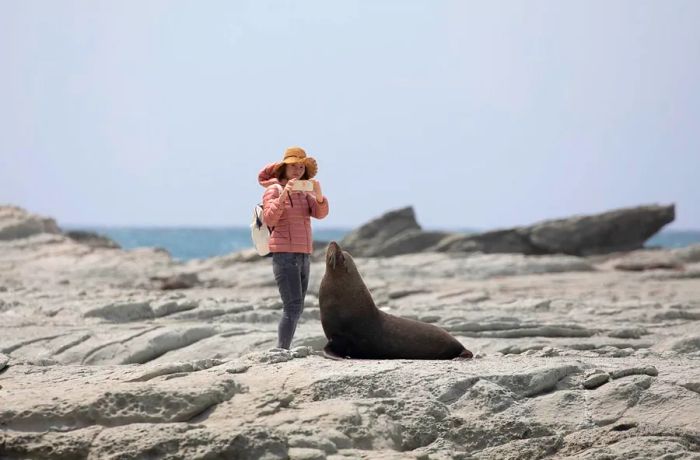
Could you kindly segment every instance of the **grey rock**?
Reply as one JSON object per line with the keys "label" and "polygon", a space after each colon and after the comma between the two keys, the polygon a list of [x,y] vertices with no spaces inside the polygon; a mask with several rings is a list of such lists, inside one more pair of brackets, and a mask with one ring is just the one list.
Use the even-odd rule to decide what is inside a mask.
{"label": "grey rock", "polygon": [[247,372],[250,368],[250,365],[238,363],[233,363],[226,368],[226,372],[233,374],[238,374]]}
{"label": "grey rock", "polygon": [[595,330],[587,329],[577,325],[542,325],[531,327],[521,327],[510,330],[488,331],[483,332],[479,335],[485,337],[517,338],[524,337],[588,337],[593,336],[596,332]]}
{"label": "grey rock", "polygon": [[674,205],[662,206],[650,205],[615,210],[599,214],[544,221],[531,226],[497,230],[471,235],[443,232],[429,232],[422,230],[416,220],[413,208],[409,207],[391,211],[367,223],[348,234],[340,243],[343,248],[357,257],[383,257],[427,251],[450,252],[517,253],[532,255],[551,254],[589,255],[631,250],[641,248],[645,241],[675,217]]}
{"label": "grey rock", "polygon": [[673,205],[667,206],[650,205],[614,210],[600,214],[545,221],[528,227],[519,227],[482,233],[475,235],[454,236],[440,242],[435,249],[439,251],[458,251],[492,253],[511,252],[535,255],[557,253],[582,256],[632,250],[641,248],[646,240],[675,218],[675,209]]}
{"label": "grey rock", "polygon": [[387,297],[393,300],[398,299],[412,295],[417,294],[422,294],[430,291],[420,288],[416,288],[410,289],[399,289],[388,292]]}
{"label": "grey rock", "polygon": [[143,372],[129,380],[131,382],[138,382],[147,381],[162,376],[179,373],[188,372],[194,372],[206,369],[223,364],[223,361],[214,359],[204,359],[195,361],[180,363],[165,363],[151,367],[145,372]]}
{"label": "grey rock", "polygon": [[643,376],[635,376],[631,379],[616,380],[605,385],[600,389],[594,392],[590,392],[591,404],[591,420],[599,426],[608,425],[615,422],[627,411],[629,407],[636,405],[646,390],[648,390],[652,383],[652,378],[645,375]]}
{"label": "grey rock", "polygon": [[183,348],[201,340],[216,335],[217,329],[213,327],[196,325],[198,326],[181,327],[163,330],[156,330],[151,333],[139,337],[135,340],[131,341],[124,356],[121,360],[122,364],[145,363],[163,355],[171,351]]}
{"label": "grey rock", "polygon": [[633,375],[639,375],[658,376],[658,371],[655,366],[649,365],[650,366],[637,367],[633,367],[621,369],[614,370],[609,373],[613,379],[617,379],[628,376]]}
{"label": "grey rock", "polygon": [[268,363],[272,364],[286,362],[292,360],[294,357],[291,351],[286,349],[278,348],[273,348],[259,356],[258,361],[262,363]]}
{"label": "grey rock", "polygon": [[198,388],[183,386],[176,384],[163,384],[156,388],[149,382],[137,382],[115,388],[105,388],[88,397],[76,399],[57,397],[45,402],[37,403],[29,413],[16,413],[10,410],[0,409],[0,414],[6,427],[22,430],[28,427],[49,429],[47,428],[73,429],[99,424],[106,426],[133,423],[169,423],[185,421],[213,405],[230,399],[233,395],[241,392],[242,388],[234,380],[211,381],[207,386]]}
{"label": "grey rock", "polygon": [[435,323],[441,320],[441,316],[437,315],[423,315],[425,316],[420,316],[418,319],[423,322],[430,323]]}
{"label": "grey rock", "polygon": [[303,358],[309,356],[310,354],[313,350],[311,347],[307,346],[297,346],[299,347],[292,348],[290,351],[293,357],[296,358]]}
{"label": "grey rock", "polygon": [[389,238],[382,243],[377,245],[368,255],[388,257],[391,256],[421,252],[429,249],[438,244],[441,240],[450,235],[448,232],[436,231],[426,231],[418,229],[409,229]]}
{"label": "grey rock", "polygon": [[93,442],[104,428],[99,426],[90,426],[88,427],[65,432],[48,431],[44,432],[19,432],[12,434],[5,432],[0,432],[0,442],[3,459],[30,459],[87,459],[91,451]]}
{"label": "grey rock", "polygon": [[654,322],[662,322],[668,320],[689,320],[691,321],[700,320],[700,310],[696,310],[688,308],[673,308],[672,309],[673,305],[664,311],[659,313],[655,313],[650,319]]}
{"label": "grey rock", "polygon": [[583,382],[584,388],[589,389],[593,389],[597,388],[610,381],[610,374],[603,372],[595,373],[586,378]]}
{"label": "grey rock", "polygon": [[[482,379],[473,384],[466,393],[462,397],[474,402],[475,407],[490,413],[498,413],[507,409],[513,405],[517,399],[517,395],[507,388],[485,379]],[[455,403],[459,405],[459,400]]]}
{"label": "grey rock", "polygon": [[700,394],[700,380],[698,381],[683,381],[679,383],[679,385],[687,389],[696,393]]}
{"label": "grey rock", "polygon": [[113,458],[128,459],[153,458],[153,453],[158,452],[158,458],[179,459],[205,459],[268,460],[283,460],[289,458],[285,437],[274,430],[264,427],[233,427],[228,430],[213,429],[197,424],[178,423],[174,424],[151,424],[146,427],[136,424],[118,427],[103,431],[94,440],[90,450],[90,458],[101,459]]}
{"label": "grey rock", "polygon": [[0,206],[0,241],[18,239],[24,238],[41,233],[59,234],[61,231],[54,219],[39,216],[29,213],[20,207],[10,206]]}
{"label": "grey rock", "polygon": [[108,237],[97,233],[98,232],[79,230],[71,230],[64,233],[73,240],[91,247],[98,248],[119,249],[120,245]]}
{"label": "grey rock", "polygon": [[197,273],[179,273],[168,276],[153,276],[149,279],[157,283],[157,288],[162,290],[185,289],[193,288],[200,283]]}
{"label": "grey rock", "polygon": [[192,310],[199,306],[199,302],[195,300],[185,300],[177,301],[172,300],[168,301],[165,301],[153,304],[152,306],[153,312],[155,317],[161,317],[184,311]]}
{"label": "grey rock", "polygon": [[249,304],[229,305],[225,304],[223,305],[213,306],[204,308],[202,307],[194,309],[188,309],[188,311],[174,315],[178,319],[194,319],[205,320],[226,315],[235,315],[253,310],[253,306]]}
{"label": "grey rock", "polygon": [[401,209],[390,211],[352,231],[341,240],[340,245],[355,256],[376,256],[381,254],[381,248],[390,240],[405,232],[412,231],[418,231],[422,230],[416,220],[414,211],[412,207],[407,207]]}
{"label": "grey rock", "polygon": [[563,436],[542,436],[531,439],[516,439],[496,447],[489,447],[480,451],[477,456],[479,459],[490,460],[515,459],[539,459],[551,457],[563,444]]}
{"label": "grey rock", "polygon": [[288,442],[290,447],[295,447],[317,449],[329,454],[337,452],[337,448],[333,442],[326,438],[315,433],[312,435],[290,435]]}
{"label": "grey rock", "polygon": [[695,352],[700,351],[700,336],[693,336],[689,337],[685,337],[677,340],[671,345],[671,350],[681,353],[691,353]]}
{"label": "grey rock", "polygon": [[641,248],[646,240],[659,231],[662,227],[675,219],[675,209],[673,205],[665,206],[650,205],[631,208],[618,209],[600,214],[548,221],[532,226],[529,231],[530,239],[535,246],[545,251],[575,255],[582,255],[601,254],[619,251],[627,251]]}
{"label": "grey rock", "polygon": [[561,366],[548,366],[536,369],[526,373],[522,374],[499,376],[489,379],[509,389],[519,395],[530,397],[541,394],[554,388],[558,382],[569,375],[574,374],[580,371],[580,367],[573,365],[565,365]]}
{"label": "grey rock", "polygon": [[110,304],[104,306],[89,310],[85,312],[84,317],[96,317],[104,319],[111,322],[123,322],[136,321],[154,318],[154,313],[148,301],[131,302]]}
{"label": "grey rock", "polygon": [[548,253],[535,247],[529,241],[527,229],[523,228],[515,228],[511,229],[497,230],[477,234],[467,235],[454,234],[442,240],[431,249],[440,252],[467,252],[500,253],[543,254]]}
{"label": "grey rock", "polygon": [[650,334],[645,328],[641,327],[636,327],[634,328],[622,328],[611,331],[608,334],[609,337],[618,338],[637,339],[644,335]]}
{"label": "grey rock", "polygon": [[323,450],[311,448],[301,447],[291,447],[289,450],[289,460],[325,460],[326,458],[325,452]]}
{"label": "grey rock", "polygon": [[175,351],[217,334],[217,329],[210,326],[192,325],[194,326],[170,327],[156,327],[139,332],[125,339],[106,343],[90,351],[83,359],[84,364],[100,364],[109,363],[130,364],[142,364],[162,356],[169,352]]}

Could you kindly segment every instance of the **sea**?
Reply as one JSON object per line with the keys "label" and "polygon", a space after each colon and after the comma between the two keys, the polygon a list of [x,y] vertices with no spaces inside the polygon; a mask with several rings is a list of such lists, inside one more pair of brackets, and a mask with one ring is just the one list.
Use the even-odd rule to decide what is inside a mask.
{"label": "sea", "polygon": [[[88,226],[65,226],[66,230],[87,230],[106,236],[118,243],[123,249],[131,249],[139,247],[159,247],[167,250],[173,258],[182,261],[223,255],[252,247],[250,231],[249,227],[205,227],[201,228],[189,227],[185,228],[175,227],[110,227]],[[700,231],[688,230],[664,230],[651,238],[646,243],[647,247],[677,248],[700,243]],[[331,229],[315,228],[313,235],[315,241],[341,240],[352,229]],[[472,233],[476,230],[450,230],[465,233]]]}

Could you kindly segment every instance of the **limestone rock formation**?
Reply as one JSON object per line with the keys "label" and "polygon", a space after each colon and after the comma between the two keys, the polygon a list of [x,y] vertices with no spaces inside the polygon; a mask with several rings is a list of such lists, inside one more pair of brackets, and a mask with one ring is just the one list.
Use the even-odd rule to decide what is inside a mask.
{"label": "limestone rock formation", "polygon": [[675,219],[675,209],[673,205],[665,206],[649,205],[610,211],[600,214],[547,221],[531,226],[528,232],[530,240],[535,248],[551,253],[562,253],[576,255],[588,255],[632,250],[641,248],[646,240],[659,231],[662,227]]}
{"label": "limestone rock formation", "polygon": [[[354,257],[377,306],[393,314],[431,323],[446,329],[476,354],[474,359],[450,361],[384,360],[327,360],[320,355],[326,341],[320,321],[318,291],[325,264],[313,260],[307,297],[291,350],[274,349],[282,306],[268,259],[251,262],[229,257],[180,263],[153,249],[124,250],[88,246],[57,233],[41,233],[0,243],[0,458],[10,460],[185,458],[289,459],[389,459],[696,458],[700,450],[700,258],[698,249],[640,251],[597,258],[568,255],[543,255],[422,252],[385,257]],[[199,282],[184,290],[155,290],[153,280],[179,274],[195,274]],[[682,261],[684,270],[657,269],[662,260]],[[615,269],[622,260],[644,268],[644,272]]]}
{"label": "limestone rock formation", "polygon": [[614,210],[600,214],[545,221],[530,226],[490,231],[476,234],[451,233],[422,230],[415,218],[415,213],[411,207],[389,212],[351,232],[340,242],[343,247],[360,256],[389,256],[426,251],[451,252],[517,253],[532,255],[545,254],[565,254],[583,256],[633,250],[643,247],[645,241],[674,219],[675,211],[674,205],[664,206],[650,205]]}
{"label": "limestone rock formation", "polygon": [[57,234],[61,231],[54,219],[40,216],[29,213],[23,209],[15,206],[0,206],[0,240],[8,240],[24,238],[41,233],[50,233]]}
{"label": "limestone rock formation", "polygon": [[445,234],[434,235],[423,232],[415,217],[415,212],[411,206],[388,212],[381,216],[363,225],[346,235],[340,243],[342,247],[354,254],[363,257],[395,255],[421,251],[439,241]]}
{"label": "limestone rock formation", "polygon": [[517,252],[527,254],[550,254],[557,253],[583,256],[633,250],[642,248],[645,241],[656,233],[665,225],[673,221],[675,217],[674,205],[666,206],[649,205],[615,210],[599,214],[546,221],[529,226],[465,236],[447,241],[441,241],[435,249],[441,251],[478,251],[487,253],[502,252]]}

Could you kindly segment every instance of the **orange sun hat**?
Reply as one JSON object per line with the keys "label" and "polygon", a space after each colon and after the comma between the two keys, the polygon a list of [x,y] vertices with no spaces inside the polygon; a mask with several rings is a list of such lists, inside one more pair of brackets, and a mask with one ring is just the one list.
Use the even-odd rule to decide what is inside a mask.
{"label": "orange sun hat", "polygon": [[299,147],[290,147],[286,149],[282,162],[278,163],[275,168],[276,173],[283,164],[303,163],[305,166],[307,175],[309,179],[315,176],[318,170],[318,166],[316,161],[313,157],[307,156],[305,150]]}

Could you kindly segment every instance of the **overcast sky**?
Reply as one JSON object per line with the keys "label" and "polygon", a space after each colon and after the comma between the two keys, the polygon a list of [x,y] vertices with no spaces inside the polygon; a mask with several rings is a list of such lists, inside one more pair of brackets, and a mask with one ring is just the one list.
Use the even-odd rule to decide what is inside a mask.
{"label": "overcast sky", "polygon": [[265,163],[281,159],[285,147],[298,144],[319,161],[319,177],[331,206],[331,214],[316,226],[353,227],[394,208],[413,204],[420,224],[427,228],[496,228],[647,203],[677,204],[676,229],[700,228],[700,0],[552,1],[306,1],[0,0],[0,203],[17,204],[33,212],[53,216],[61,224],[142,225],[246,225],[263,191],[257,183],[257,173]]}

